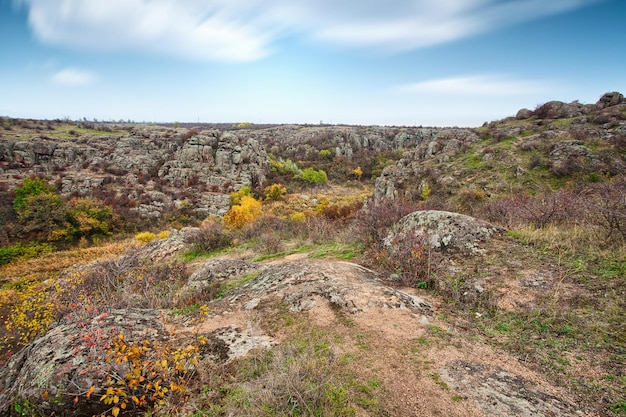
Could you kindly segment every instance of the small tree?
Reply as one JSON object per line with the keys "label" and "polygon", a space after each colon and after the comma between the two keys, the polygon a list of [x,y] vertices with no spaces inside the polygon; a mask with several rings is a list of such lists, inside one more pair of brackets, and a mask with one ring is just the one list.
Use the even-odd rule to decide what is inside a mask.
{"label": "small tree", "polygon": [[55,230],[62,229],[65,225],[65,210],[62,199],[56,192],[55,188],[49,185],[44,179],[36,178],[26,178],[22,186],[16,188],[15,193],[16,197],[13,201],[13,206],[24,232],[31,234],[36,234],[38,239],[51,239]]}
{"label": "small tree", "polygon": [[71,239],[78,239],[82,237],[91,238],[103,237],[111,234],[111,222],[113,219],[113,213],[112,208],[95,199],[89,198],[73,198],[67,205],[67,218],[69,225],[67,229],[67,237]]}

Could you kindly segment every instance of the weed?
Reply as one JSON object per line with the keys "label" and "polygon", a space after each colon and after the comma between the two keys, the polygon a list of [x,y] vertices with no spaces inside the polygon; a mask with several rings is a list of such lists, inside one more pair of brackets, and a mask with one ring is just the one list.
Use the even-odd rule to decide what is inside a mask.
{"label": "weed", "polygon": [[446,382],[442,380],[441,379],[440,375],[437,373],[429,373],[428,376],[438,385],[445,390],[449,390],[449,388]]}

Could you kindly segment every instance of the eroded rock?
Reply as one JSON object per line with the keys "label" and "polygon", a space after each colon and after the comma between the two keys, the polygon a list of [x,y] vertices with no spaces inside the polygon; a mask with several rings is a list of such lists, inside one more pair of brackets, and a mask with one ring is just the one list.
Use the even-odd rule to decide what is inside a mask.
{"label": "eroded rock", "polygon": [[306,259],[295,261],[269,265],[260,272],[259,276],[252,280],[228,298],[228,302],[246,304],[252,302],[258,305],[261,301],[279,297],[293,311],[304,311],[312,308],[321,301],[329,302],[336,309],[353,314],[377,307],[396,309],[406,309],[423,314],[433,314],[431,305],[418,297],[400,291],[380,283],[375,272],[356,264],[345,262],[333,262]]}
{"label": "eroded rock", "polygon": [[483,252],[479,243],[495,235],[503,234],[504,229],[482,220],[466,215],[444,211],[433,210],[415,211],[404,217],[393,227],[392,231],[385,240],[386,245],[393,245],[409,236],[424,238],[424,242],[434,249],[442,251],[453,251],[475,253]]}
{"label": "eroded rock", "polygon": [[499,367],[483,363],[478,363],[459,360],[449,364],[443,369],[442,376],[450,387],[475,401],[479,408],[489,415],[525,417],[546,416],[563,417],[583,414],[571,404],[562,399],[543,391],[541,386],[521,376],[512,374]]}

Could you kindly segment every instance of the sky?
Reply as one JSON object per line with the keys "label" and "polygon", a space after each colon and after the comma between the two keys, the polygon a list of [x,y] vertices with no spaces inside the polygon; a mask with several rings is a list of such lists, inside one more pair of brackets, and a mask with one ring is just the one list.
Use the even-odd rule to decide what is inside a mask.
{"label": "sky", "polygon": [[0,116],[45,119],[133,120],[139,122],[286,123],[424,126],[479,126],[486,121],[497,120],[551,100],[595,103],[604,92],[626,90],[626,0],[0,0]]}

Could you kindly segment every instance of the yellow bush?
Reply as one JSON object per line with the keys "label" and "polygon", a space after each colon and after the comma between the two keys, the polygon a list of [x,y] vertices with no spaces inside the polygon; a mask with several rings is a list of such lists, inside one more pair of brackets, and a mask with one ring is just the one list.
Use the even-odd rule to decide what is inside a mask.
{"label": "yellow bush", "polygon": [[318,204],[315,209],[315,210],[317,213],[321,213],[330,205],[330,201],[326,198],[322,197],[321,199],[320,197]]}
{"label": "yellow bush", "polygon": [[138,233],[135,237],[135,239],[144,245],[152,241],[157,239],[157,237],[154,233],[150,232],[140,232],[142,233]]}
{"label": "yellow bush", "polygon": [[170,235],[170,232],[168,230],[164,230],[164,231],[159,232],[156,237],[161,240],[163,239],[167,239]]}
{"label": "yellow bush", "polygon": [[289,217],[290,220],[296,222],[303,222],[306,220],[306,216],[305,213],[301,212],[298,212],[291,214]]}
{"label": "yellow bush", "polygon": [[253,198],[252,196],[242,196],[238,205],[233,205],[223,218],[226,225],[232,228],[241,228],[246,224],[250,223],[260,216],[262,212],[262,206],[261,202]]}
{"label": "yellow bush", "polygon": [[265,188],[264,192],[266,200],[275,201],[279,200],[284,195],[287,193],[287,189],[282,184],[278,183],[277,184],[273,184]]}

